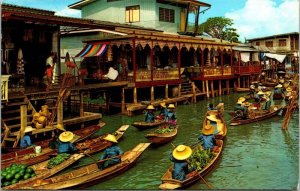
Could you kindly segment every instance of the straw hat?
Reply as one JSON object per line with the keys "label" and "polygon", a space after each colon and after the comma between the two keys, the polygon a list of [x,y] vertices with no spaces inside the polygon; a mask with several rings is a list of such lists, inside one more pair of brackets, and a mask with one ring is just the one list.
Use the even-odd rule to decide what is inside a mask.
{"label": "straw hat", "polygon": [[111,134],[109,134],[104,138],[103,139],[111,142],[118,143],[118,142],[115,136]]}
{"label": "straw hat", "polygon": [[154,110],[155,109],[153,105],[147,105],[149,106],[145,109],[151,110]]}
{"label": "straw hat", "polygon": [[55,127],[58,129],[62,131],[66,131],[66,130],[63,125],[64,124],[57,124]]}
{"label": "straw hat", "polygon": [[264,93],[269,97],[270,96],[272,92],[271,91],[268,91]]}
{"label": "straw hat", "polygon": [[274,87],[276,88],[281,88],[282,86],[282,84],[278,84],[278,85]]}
{"label": "straw hat", "polygon": [[209,119],[211,121],[215,121],[215,123],[218,119],[217,120],[216,115],[210,115],[205,118]]}
{"label": "straw hat", "polygon": [[212,125],[205,125],[203,129],[202,128],[202,133],[205,135],[210,135],[214,133],[215,129],[216,128]]}
{"label": "straw hat", "polygon": [[251,84],[253,85],[250,85],[250,89],[255,89],[255,85]]}
{"label": "straw hat", "polygon": [[175,108],[174,104],[169,104],[168,107],[170,109],[175,109]]}
{"label": "straw hat", "polygon": [[279,79],[280,84],[281,83],[284,83],[284,79]]}
{"label": "straw hat", "polygon": [[188,146],[182,145],[178,145],[173,151],[173,157],[178,160],[184,160],[190,157],[192,153],[192,149]]}
{"label": "straw hat", "polygon": [[257,84],[258,82],[259,81],[255,81],[251,82],[251,84]]}
{"label": "straw hat", "polygon": [[256,94],[260,95],[264,95],[265,93],[261,91],[260,91]]}
{"label": "straw hat", "polygon": [[247,107],[251,106],[251,103],[250,102],[246,102],[245,101],[244,106]]}
{"label": "straw hat", "polygon": [[292,90],[292,88],[291,87],[287,87],[286,90],[286,91],[291,92]]}
{"label": "straw hat", "polygon": [[24,131],[24,133],[31,132],[34,130],[31,126],[27,126]]}
{"label": "straw hat", "polygon": [[237,104],[241,104],[240,105],[244,103],[240,100],[238,100]]}
{"label": "straw hat", "polygon": [[244,97],[240,97],[238,100],[238,101],[243,102],[246,100]]}
{"label": "straw hat", "polygon": [[63,142],[67,142],[71,141],[74,137],[74,134],[73,133],[69,131],[66,131],[62,133],[59,135],[59,140]]}
{"label": "straw hat", "polygon": [[161,105],[159,106],[166,108],[166,106],[165,102],[163,102],[159,104]]}

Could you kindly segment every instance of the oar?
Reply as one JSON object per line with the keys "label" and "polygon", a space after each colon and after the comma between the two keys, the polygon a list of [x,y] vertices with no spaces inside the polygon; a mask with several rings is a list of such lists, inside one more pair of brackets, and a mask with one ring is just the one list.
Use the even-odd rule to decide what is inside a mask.
{"label": "oar", "polygon": [[[209,184],[208,183],[197,171],[196,173],[203,181],[209,188],[214,188]],[[175,149],[176,147],[172,142],[171,144]],[[187,161],[189,160],[184,160],[189,164],[191,164]]]}

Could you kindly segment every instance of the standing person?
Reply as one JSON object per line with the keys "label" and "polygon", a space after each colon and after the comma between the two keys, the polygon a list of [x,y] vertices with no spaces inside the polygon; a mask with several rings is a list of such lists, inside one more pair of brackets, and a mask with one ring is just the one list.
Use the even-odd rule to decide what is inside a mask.
{"label": "standing person", "polygon": [[170,159],[173,163],[174,161],[174,165],[172,173],[172,178],[178,180],[182,181],[186,179],[188,177],[186,177],[189,172],[188,167],[188,163],[186,160],[190,157],[192,153],[192,149],[188,146],[182,145],[178,145],[173,151],[171,157],[170,155]]}
{"label": "standing person", "polygon": [[63,126],[62,124],[58,124],[57,123],[56,128],[52,133],[51,137],[52,137],[51,141],[49,143],[49,147],[51,147],[53,149],[57,149],[59,144],[59,136],[61,133],[66,131]]}
{"label": "standing person", "polygon": [[161,108],[159,116],[155,117],[160,120],[164,120],[166,118],[168,111],[166,107],[166,106],[165,102],[161,102],[163,103],[160,103],[160,106]]}
{"label": "standing person", "polygon": [[33,129],[31,126],[27,126],[24,131],[24,135],[20,142],[20,147],[22,148],[26,148],[32,146],[33,146],[33,145],[31,141],[31,136]]}
{"label": "standing person", "polygon": [[166,122],[170,124],[175,125],[177,124],[177,120],[175,111],[175,107],[174,104],[169,104],[168,107],[169,110],[167,114],[166,121]]}
{"label": "standing person", "polygon": [[53,66],[52,68],[49,64],[46,66],[46,70],[45,75],[47,80],[46,82],[47,88],[46,86],[46,91],[48,91],[51,87],[52,83],[53,71]]}
{"label": "standing person", "polygon": [[198,138],[202,143],[202,147],[207,150],[208,149],[212,150],[216,144],[216,140],[214,135],[215,129],[216,128],[212,125],[208,124],[207,123],[203,129],[202,128],[202,133]]}
{"label": "standing person", "polygon": [[55,66],[56,60],[55,58],[56,56],[54,52],[51,52],[49,56],[46,60],[46,68],[48,64],[49,65],[50,65],[52,69],[51,83],[54,83],[56,72],[56,64]]}
{"label": "standing person", "polygon": [[145,113],[145,122],[149,123],[153,123],[155,120],[155,116],[154,111],[155,109],[153,105],[147,105],[149,106],[145,109],[147,110]]}
{"label": "standing person", "polygon": [[[113,144],[111,146],[105,149],[104,153],[100,158],[100,160],[102,160],[110,158],[112,159],[106,160],[103,164],[102,162],[99,166],[100,169],[104,169],[115,164],[117,164],[121,162],[121,160],[120,156],[118,155],[122,155],[123,153],[123,152],[117,144],[118,142],[115,136],[111,134],[109,134],[103,139],[109,141]],[[119,156],[119,157],[115,157],[118,156]],[[115,158],[112,158],[113,157]]]}
{"label": "standing person", "polygon": [[77,149],[71,141],[74,137],[74,134],[73,133],[69,131],[66,131],[62,133],[59,136],[60,143],[59,141],[58,145],[58,153],[67,153],[69,154],[74,153],[78,150]]}

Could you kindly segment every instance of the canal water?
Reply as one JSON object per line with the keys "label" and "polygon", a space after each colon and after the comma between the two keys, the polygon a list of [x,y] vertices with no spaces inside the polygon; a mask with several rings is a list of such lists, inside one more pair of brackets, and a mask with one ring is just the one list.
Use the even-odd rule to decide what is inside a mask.
{"label": "canal water", "polygon": [[[294,114],[289,126],[288,131],[281,131],[281,125],[283,121],[283,117],[279,116],[262,121],[246,125],[238,126],[228,126],[228,132],[221,160],[215,168],[205,178],[208,182],[212,184],[214,189],[281,189],[296,190],[299,178],[299,116],[298,112]],[[169,158],[169,154],[173,149],[171,143],[158,147],[148,147],[134,166],[126,172],[106,181],[105,181],[84,189],[94,190],[124,189],[157,190],[161,182],[161,178],[171,164]],[[201,100],[196,104],[184,105],[180,105],[176,108],[179,131],[177,137],[171,142],[175,145],[184,144],[191,145],[197,142],[197,139],[200,134],[200,129],[206,110],[208,104],[212,102],[215,106],[220,102],[225,103],[225,111],[224,116],[226,121],[231,120],[227,112],[233,110],[236,100],[243,94],[232,94],[206,100]],[[138,115],[133,117],[129,117],[122,115],[114,115],[112,116],[104,116],[103,120],[108,124],[97,133],[101,134],[114,131],[124,124],[130,124],[136,121],[140,121],[144,119],[144,115]],[[118,145],[125,151],[129,150],[139,143],[148,141],[143,136],[154,129],[140,131],[131,125]],[[201,180],[187,189],[191,189],[195,190],[208,188]],[[94,162],[89,158],[84,158],[79,165]],[[101,153],[93,155],[99,157]],[[280,102],[276,104],[284,104]]]}

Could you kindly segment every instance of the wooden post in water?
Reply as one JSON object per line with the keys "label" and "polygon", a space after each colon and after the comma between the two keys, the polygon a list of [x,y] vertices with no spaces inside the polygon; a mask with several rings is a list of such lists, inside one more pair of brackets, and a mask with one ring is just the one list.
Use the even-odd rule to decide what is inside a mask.
{"label": "wooden post in water", "polygon": [[134,104],[138,103],[137,102],[137,88],[135,86],[133,90],[133,94]]}
{"label": "wooden post in water", "polygon": [[192,85],[192,95],[193,93],[192,103],[196,103],[196,96],[195,85],[194,80],[191,85]]}
{"label": "wooden post in water", "polygon": [[121,102],[122,106],[121,104],[121,111],[123,115],[125,112],[125,88],[122,88],[122,96],[121,94],[122,100],[122,104]]}
{"label": "wooden post in water", "polygon": [[213,99],[214,97],[214,93],[213,80],[210,81],[211,89],[211,93]]}
{"label": "wooden post in water", "polygon": [[238,87],[239,89],[241,84],[240,81],[240,77],[238,77]]}
{"label": "wooden post in water", "polygon": [[223,95],[222,94],[222,87],[221,80],[218,81],[219,89],[219,96]]}
{"label": "wooden post in water", "polygon": [[[57,124],[63,124],[63,101],[59,101],[57,104]],[[81,100],[79,101],[81,102]],[[81,105],[81,103],[79,104]]]}
{"label": "wooden post in water", "polygon": [[179,84],[178,89],[178,97],[182,96],[181,95],[181,84]]}
{"label": "wooden post in water", "polygon": [[165,87],[165,99],[168,99],[168,84],[166,84]]}
{"label": "wooden post in water", "polygon": [[245,76],[243,77],[242,78],[243,84],[243,88],[247,87],[246,86],[246,76]]}
{"label": "wooden post in water", "polygon": [[228,96],[230,94],[229,85],[229,80],[226,80],[226,84],[227,94]]}
{"label": "wooden post in water", "polygon": [[151,86],[151,102],[154,102],[155,99],[154,94],[154,86]]}
{"label": "wooden post in water", "polygon": [[205,91],[205,83],[202,79],[202,93],[206,92]]}
{"label": "wooden post in water", "polygon": [[209,87],[208,80],[205,81],[206,85],[206,93],[208,99],[210,97],[209,92]]}
{"label": "wooden post in water", "polygon": [[80,92],[80,117],[83,117],[84,115],[84,109],[83,96],[83,92]]}

